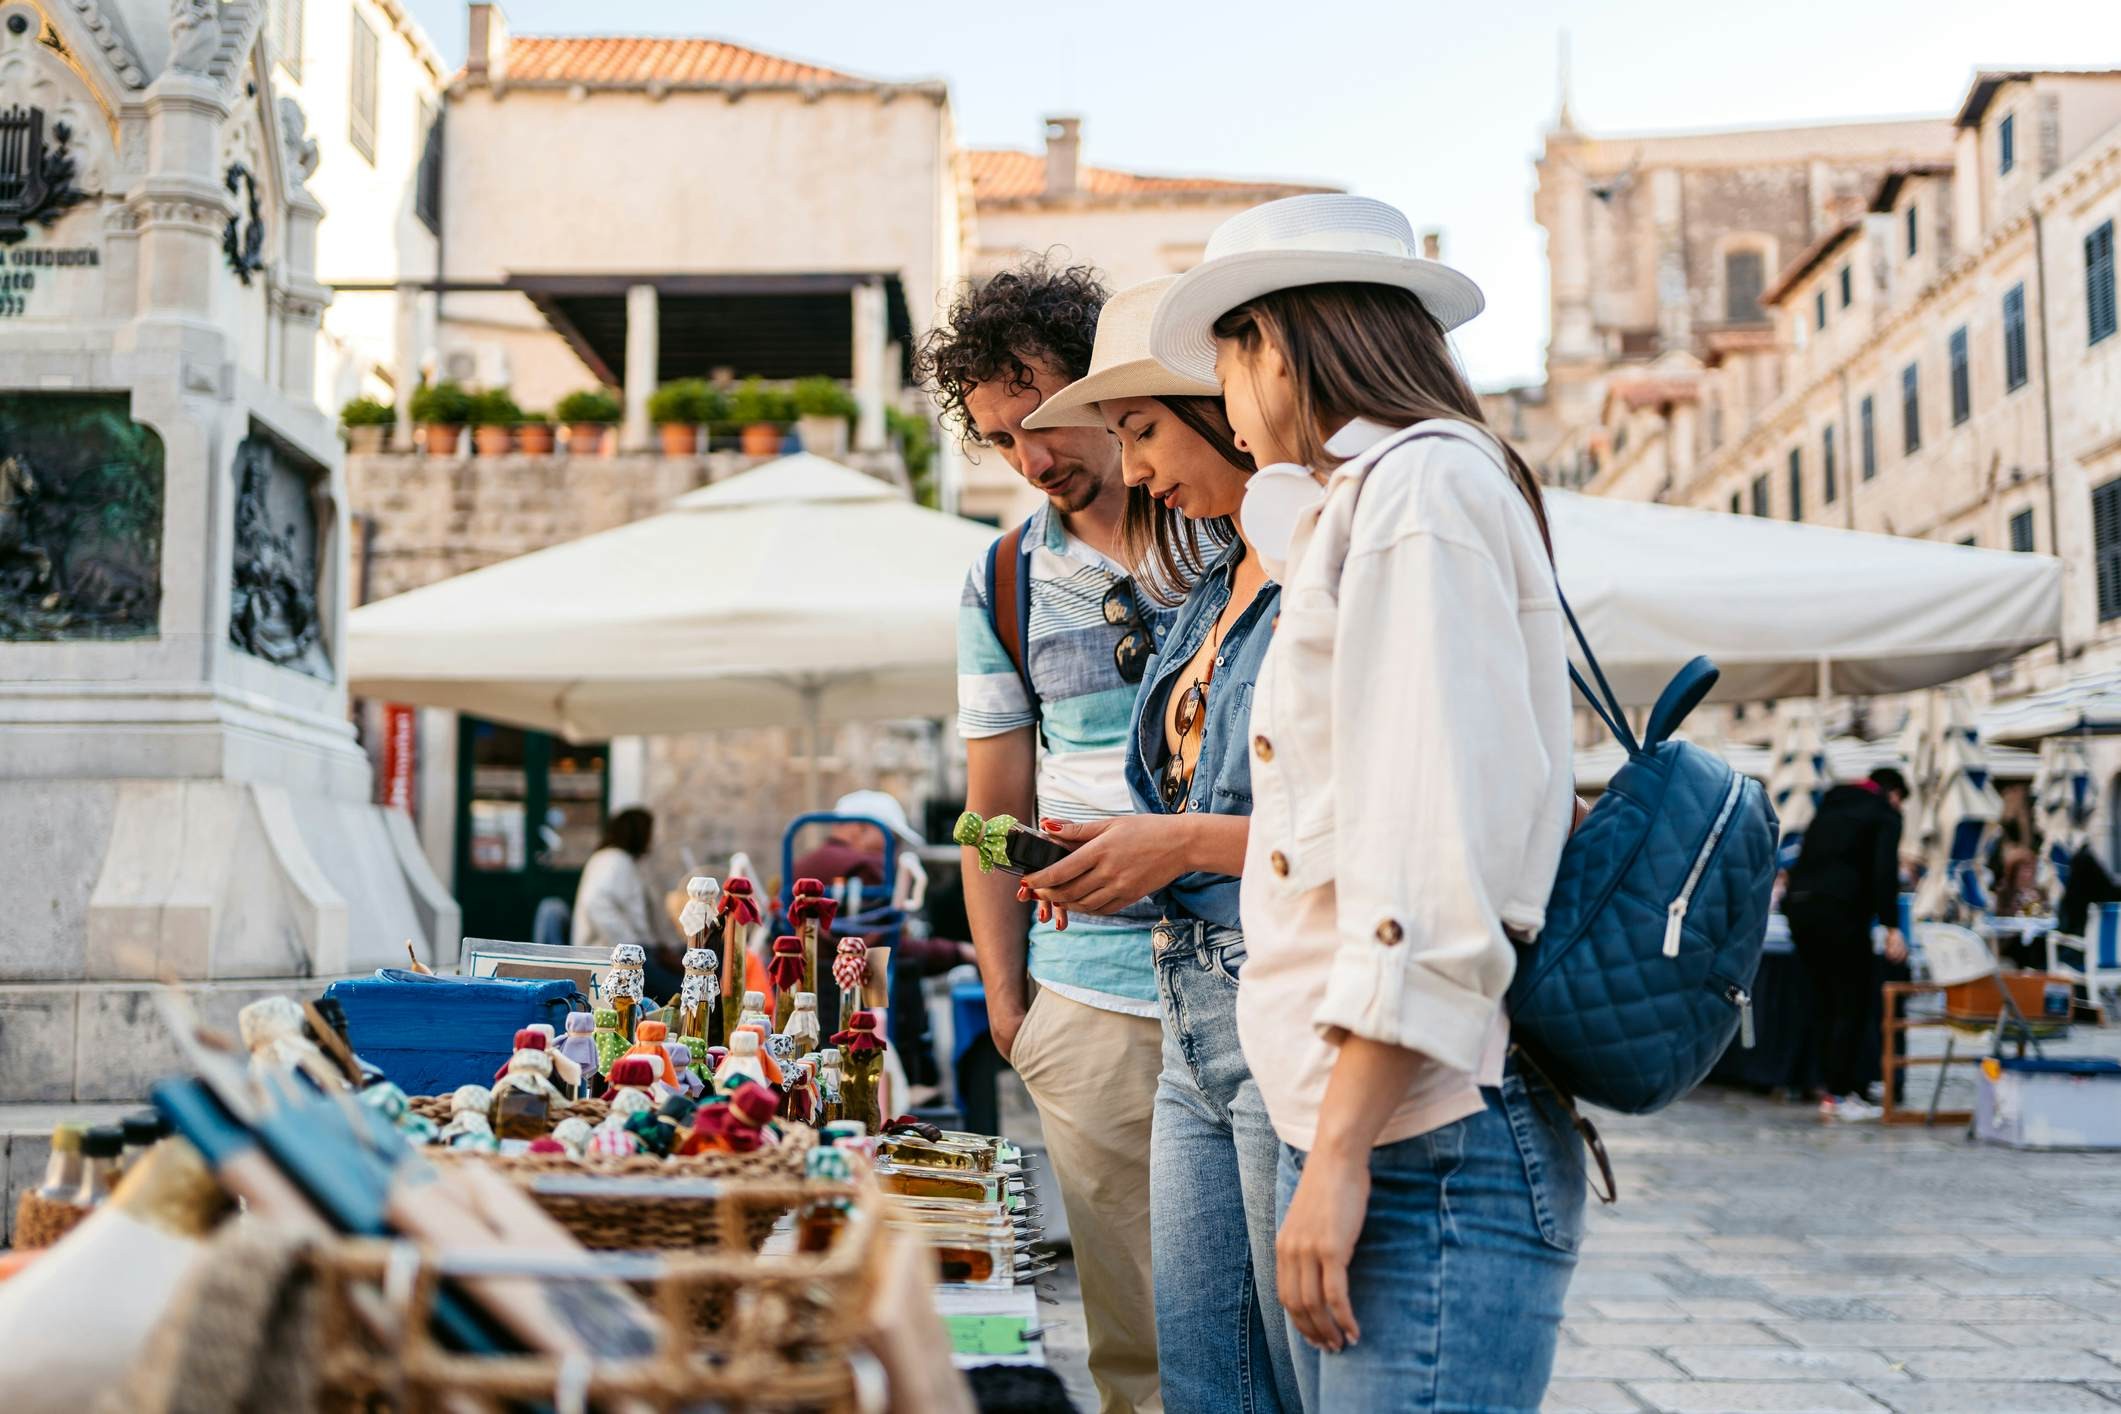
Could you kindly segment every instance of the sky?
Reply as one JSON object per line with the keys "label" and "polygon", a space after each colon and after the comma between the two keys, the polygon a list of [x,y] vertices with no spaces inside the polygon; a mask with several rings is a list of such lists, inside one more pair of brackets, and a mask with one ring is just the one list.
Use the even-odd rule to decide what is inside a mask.
{"label": "sky", "polygon": [[[1079,0],[1066,4],[935,5],[924,0],[514,0],[503,7],[515,33],[700,34],[880,79],[945,78],[962,144],[1037,149],[1046,114],[1080,114],[1086,163],[1152,173],[1277,177],[1334,184],[1399,205],[1418,229],[1442,228],[1445,258],[1474,276],[1488,296],[1487,310],[1456,335],[1462,359],[1481,388],[1538,380],[1548,330],[1543,235],[1532,220],[1533,161],[1557,109],[1559,54],[1566,34],[1576,125],[1594,135],[1951,114],[1976,69],[2121,65],[2121,0],[1787,0],[1779,4],[1657,0],[1300,0]],[[406,0],[453,67],[463,58],[466,10],[462,0]]]}

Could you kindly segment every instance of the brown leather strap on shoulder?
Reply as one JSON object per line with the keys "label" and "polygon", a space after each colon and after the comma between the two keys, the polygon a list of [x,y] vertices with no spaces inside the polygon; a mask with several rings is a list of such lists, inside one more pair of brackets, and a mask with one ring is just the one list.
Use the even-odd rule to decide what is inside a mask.
{"label": "brown leather strap on shoulder", "polygon": [[1030,679],[1018,608],[1022,588],[1019,577],[1022,571],[1021,548],[1026,525],[1020,524],[1002,536],[996,548],[989,600],[990,615],[995,633],[1028,690]]}

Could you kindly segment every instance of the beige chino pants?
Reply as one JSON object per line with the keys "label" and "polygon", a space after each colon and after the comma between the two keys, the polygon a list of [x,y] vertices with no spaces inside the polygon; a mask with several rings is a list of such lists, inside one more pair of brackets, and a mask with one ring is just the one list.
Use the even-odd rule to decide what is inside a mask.
{"label": "beige chino pants", "polygon": [[1047,990],[1036,990],[1010,1058],[1039,1112],[1048,1154],[1067,1214],[1085,1313],[1091,1373],[1099,1393],[1101,1414],[1156,1414],[1161,1410],[1150,1250],[1149,1171],[1151,1120],[1162,1054],[1162,1022],[1089,1007]]}

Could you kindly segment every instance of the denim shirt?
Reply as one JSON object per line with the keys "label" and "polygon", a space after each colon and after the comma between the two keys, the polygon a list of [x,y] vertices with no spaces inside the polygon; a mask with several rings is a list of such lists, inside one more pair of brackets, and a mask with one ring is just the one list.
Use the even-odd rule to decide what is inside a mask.
{"label": "denim shirt", "polygon": [[[1189,812],[1250,816],[1252,802],[1248,732],[1253,686],[1272,637],[1280,588],[1269,580],[1225,634],[1206,702],[1207,710],[1187,808]],[[1126,761],[1126,781],[1139,813],[1167,813],[1158,785],[1167,752],[1165,726],[1171,694],[1188,685],[1180,680],[1229,603],[1236,568],[1244,553],[1243,542],[1234,540],[1212,562],[1184,600],[1143,674]],[[1171,917],[1186,916],[1229,927],[1240,927],[1238,878],[1198,870],[1179,877],[1153,900]]]}

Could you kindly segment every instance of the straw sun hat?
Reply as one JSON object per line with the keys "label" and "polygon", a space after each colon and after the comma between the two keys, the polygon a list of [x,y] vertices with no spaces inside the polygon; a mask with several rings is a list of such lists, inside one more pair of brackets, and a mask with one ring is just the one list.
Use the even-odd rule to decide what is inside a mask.
{"label": "straw sun hat", "polygon": [[1178,282],[1179,276],[1166,276],[1135,285],[1111,297],[1102,308],[1096,329],[1089,374],[1049,398],[1021,423],[1031,430],[1069,426],[1104,427],[1095,405],[1104,400],[1148,396],[1219,396],[1221,391],[1211,367],[1205,380],[1181,376],[1160,365],[1149,353],[1150,322],[1165,291]]}
{"label": "straw sun hat", "polygon": [[1225,313],[1263,294],[1300,286],[1342,282],[1382,284],[1410,290],[1447,332],[1476,316],[1484,306],[1483,294],[1473,280],[1449,266],[1419,257],[1414,231],[1400,210],[1374,199],[1341,194],[1315,194],[1286,198],[1252,208],[1226,220],[1210,235],[1202,263],[1176,279],[1155,309],[1148,341],[1156,361],[1179,376],[1213,380],[1215,359],[1214,324]]}

